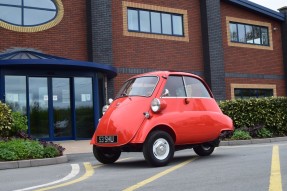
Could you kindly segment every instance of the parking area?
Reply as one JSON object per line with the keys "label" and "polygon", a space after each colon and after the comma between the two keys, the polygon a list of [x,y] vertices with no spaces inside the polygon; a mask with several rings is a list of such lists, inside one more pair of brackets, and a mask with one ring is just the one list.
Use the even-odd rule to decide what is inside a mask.
{"label": "parking area", "polygon": [[109,165],[103,165],[95,160],[92,153],[68,154],[69,163],[56,165],[18,169],[4,170],[0,172],[0,182],[4,190],[61,190],[65,191],[78,190],[123,190],[127,191],[136,190],[193,190],[197,191],[208,190],[250,190],[255,191],[274,190],[279,191],[287,188],[287,166],[284,159],[287,157],[287,142],[236,146],[225,146],[217,148],[215,152],[209,157],[199,157],[191,150],[187,150],[176,152],[174,159],[168,166],[158,168],[150,167],[145,161],[141,153],[123,153],[120,159],[115,164]]}

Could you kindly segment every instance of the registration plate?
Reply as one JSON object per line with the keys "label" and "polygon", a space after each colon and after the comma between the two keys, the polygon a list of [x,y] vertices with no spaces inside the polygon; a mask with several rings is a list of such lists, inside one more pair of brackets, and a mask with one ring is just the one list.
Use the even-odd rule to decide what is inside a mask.
{"label": "registration plate", "polygon": [[118,139],[117,141],[117,136],[97,136],[97,142],[100,143],[117,143]]}

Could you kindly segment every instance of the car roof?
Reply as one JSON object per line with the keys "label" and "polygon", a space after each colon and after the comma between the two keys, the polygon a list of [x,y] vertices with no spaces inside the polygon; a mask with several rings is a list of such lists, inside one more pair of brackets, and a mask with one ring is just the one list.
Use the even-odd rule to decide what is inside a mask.
{"label": "car roof", "polygon": [[194,74],[185,72],[171,71],[153,71],[155,72],[150,72],[137,75],[132,77],[132,78],[146,76],[166,76],[166,77],[170,75],[180,75],[191,76],[196,77],[201,79],[200,77]]}
{"label": "car roof", "polygon": [[148,76],[159,76],[168,78],[166,77],[173,75],[185,76],[189,76],[194,77],[200,80],[205,86],[209,92],[212,98],[214,98],[214,97],[211,90],[205,81],[200,77],[194,74],[185,72],[169,71],[153,71],[155,72],[150,72],[137,75],[130,78],[128,80],[141,77]]}

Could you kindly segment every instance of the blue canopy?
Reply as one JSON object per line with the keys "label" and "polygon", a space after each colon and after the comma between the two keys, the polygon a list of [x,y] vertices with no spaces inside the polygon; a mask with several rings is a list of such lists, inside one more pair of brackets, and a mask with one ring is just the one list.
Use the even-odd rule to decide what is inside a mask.
{"label": "blue canopy", "polygon": [[0,67],[12,67],[10,66],[17,67],[15,66],[22,67],[26,67],[30,66],[35,67],[48,67],[48,65],[50,69],[51,66],[55,68],[66,68],[73,69],[75,70],[80,69],[99,71],[107,74],[108,78],[112,78],[116,76],[117,74],[116,69],[113,67],[109,65],[92,62],[84,61],[73,60],[69,59],[45,54],[33,51],[26,51],[20,50],[18,51],[14,51],[10,53],[8,53],[0,54]]}

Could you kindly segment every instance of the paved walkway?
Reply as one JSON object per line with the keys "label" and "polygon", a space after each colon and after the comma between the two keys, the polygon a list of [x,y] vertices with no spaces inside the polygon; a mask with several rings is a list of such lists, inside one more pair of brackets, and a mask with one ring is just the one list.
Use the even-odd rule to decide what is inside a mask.
{"label": "paved walkway", "polygon": [[84,153],[88,153],[92,152],[92,145],[90,145],[90,140],[80,140],[76,141],[54,141],[54,143],[58,144],[64,147],[65,149],[64,154],[73,154]]}

